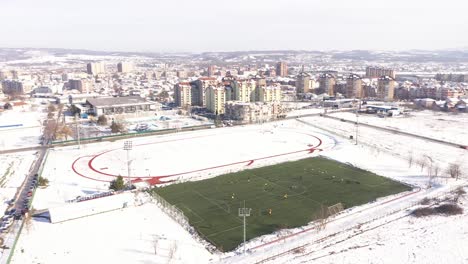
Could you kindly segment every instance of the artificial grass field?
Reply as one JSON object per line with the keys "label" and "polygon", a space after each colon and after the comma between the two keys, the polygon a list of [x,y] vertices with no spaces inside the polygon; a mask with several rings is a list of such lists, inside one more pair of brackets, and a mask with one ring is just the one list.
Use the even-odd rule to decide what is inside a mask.
{"label": "artificial grass field", "polygon": [[314,157],[275,165],[228,174],[201,181],[181,183],[153,189],[157,193],[170,203],[181,209],[202,237],[206,239],[223,251],[231,251],[243,242],[243,220],[238,215],[238,209],[246,200],[246,207],[252,208],[251,216],[247,218],[247,239],[270,233],[281,228],[288,228],[302,226],[315,219],[321,208],[321,204],[328,206],[341,202],[347,208],[366,203],[380,197],[405,191],[412,188],[370,172],[331,160],[319,157]]}

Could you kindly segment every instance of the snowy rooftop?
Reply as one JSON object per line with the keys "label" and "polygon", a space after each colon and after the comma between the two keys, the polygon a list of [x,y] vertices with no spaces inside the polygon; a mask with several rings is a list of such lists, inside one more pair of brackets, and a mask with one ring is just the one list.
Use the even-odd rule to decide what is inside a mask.
{"label": "snowy rooftop", "polygon": [[97,98],[93,98],[87,99],[88,103],[93,106],[95,107],[112,106],[127,105],[144,104],[150,103],[145,100],[145,99],[138,96],[132,96],[130,97],[115,97]]}

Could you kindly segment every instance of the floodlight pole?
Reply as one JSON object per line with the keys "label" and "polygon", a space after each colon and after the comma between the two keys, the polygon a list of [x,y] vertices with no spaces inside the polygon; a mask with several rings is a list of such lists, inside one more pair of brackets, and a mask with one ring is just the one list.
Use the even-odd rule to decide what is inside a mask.
{"label": "floodlight pole", "polygon": [[75,117],[76,126],[77,134],[78,149],[82,148],[81,147],[80,142],[80,133],[79,126],[78,115],[80,114],[76,114]]}
{"label": "floodlight pole", "polygon": [[243,217],[243,238],[244,242],[243,247],[244,255],[246,251],[246,217],[250,216],[250,214],[251,208],[246,208],[245,205],[245,199],[244,202],[243,208],[239,208],[239,216],[242,217]]}
{"label": "floodlight pole", "polygon": [[356,109],[356,133],[355,137],[356,137],[355,141],[355,145],[358,145],[358,134],[359,118],[359,114],[360,105],[360,101],[358,101],[359,107],[359,108]]}
{"label": "floodlight pole", "polygon": [[359,118],[358,111],[356,111],[356,137],[355,135],[356,139],[355,145],[358,145],[358,129],[359,121],[358,116]]}
{"label": "floodlight pole", "polygon": [[132,149],[132,141],[125,141],[124,144],[124,150],[128,151],[127,152],[127,162],[128,178],[130,178],[130,173],[131,175],[130,168],[130,152]]}
{"label": "floodlight pole", "polygon": [[[245,255],[246,247],[246,216],[244,212],[243,217],[243,232],[244,248],[244,253]],[[245,211],[245,199],[244,201],[244,205],[243,207]]]}

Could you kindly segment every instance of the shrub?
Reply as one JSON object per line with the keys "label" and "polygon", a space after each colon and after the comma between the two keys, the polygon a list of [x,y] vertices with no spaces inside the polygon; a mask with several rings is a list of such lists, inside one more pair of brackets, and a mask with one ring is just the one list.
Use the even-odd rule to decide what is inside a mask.
{"label": "shrub", "polygon": [[456,204],[443,204],[441,205],[433,208],[429,207],[426,207],[415,209],[411,214],[416,217],[421,217],[433,215],[453,215],[462,214],[463,212],[463,208],[462,208]]}
{"label": "shrub", "polygon": [[422,207],[424,208],[419,208],[414,210],[411,214],[416,217],[422,217],[431,215],[435,214],[435,213],[434,209],[427,207]]}
{"label": "shrub", "polygon": [[463,212],[463,208],[462,208],[456,204],[443,204],[439,206],[434,208],[434,209],[438,214],[451,215],[462,214]]}
{"label": "shrub", "polygon": [[455,190],[456,195],[461,196],[467,193],[466,192],[463,188],[464,187],[460,187]]}
{"label": "shrub", "polygon": [[38,185],[41,186],[47,186],[49,184],[49,180],[48,179],[41,176],[38,178]]}
{"label": "shrub", "polygon": [[122,176],[118,176],[115,180],[111,181],[110,184],[109,189],[117,191],[122,190],[125,188],[125,183]]}
{"label": "shrub", "polygon": [[104,115],[100,115],[97,120],[97,124],[102,125],[107,125],[108,121],[106,116]]}
{"label": "shrub", "polygon": [[121,123],[113,122],[110,127],[111,128],[111,132],[114,133],[120,133],[125,131],[125,128],[123,124]]}
{"label": "shrub", "polygon": [[56,111],[56,107],[54,105],[50,104],[47,109],[49,113],[51,112],[55,112]]}
{"label": "shrub", "polygon": [[428,205],[430,202],[432,200],[426,197],[422,199],[420,203],[422,205]]}

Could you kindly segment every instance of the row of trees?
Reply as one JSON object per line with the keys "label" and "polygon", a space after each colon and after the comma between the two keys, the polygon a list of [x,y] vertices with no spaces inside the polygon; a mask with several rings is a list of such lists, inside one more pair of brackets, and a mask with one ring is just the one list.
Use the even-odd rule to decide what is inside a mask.
{"label": "row of trees", "polygon": [[[123,126],[123,122],[112,120],[110,127],[112,133],[121,133],[126,131],[126,129],[124,125]],[[100,115],[97,119],[96,123],[99,125],[104,126],[108,125],[108,118],[104,115]]]}
{"label": "row of trees", "polygon": [[[59,116],[55,119],[55,114],[57,110],[57,106],[50,104],[47,108],[47,113],[48,118],[45,124],[44,136],[48,139],[55,139],[68,140],[68,138],[73,136],[73,128],[69,125],[64,122],[58,122]],[[122,121],[115,121],[113,120],[110,125],[111,133],[121,133],[127,131]],[[104,115],[100,115],[95,122],[100,125],[107,126],[109,122],[107,117]],[[79,113],[78,109],[72,107],[68,110],[72,113]],[[58,105],[59,113],[60,114],[64,105]]]}
{"label": "row of trees", "polygon": [[423,155],[417,158],[415,158],[412,152],[409,152],[408,159],[407,159],[409,167],[418,166],[423,172],[425,168],[428,175],[428,184],[430,188],[436,179],[440,177],[449,177],[458,180],[463,177],[462,173],[461,164],[457,162],[449,163],[444,169],[429,156],[427,155]]}

